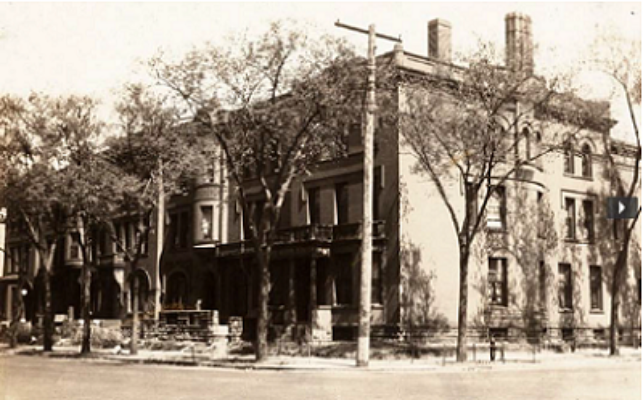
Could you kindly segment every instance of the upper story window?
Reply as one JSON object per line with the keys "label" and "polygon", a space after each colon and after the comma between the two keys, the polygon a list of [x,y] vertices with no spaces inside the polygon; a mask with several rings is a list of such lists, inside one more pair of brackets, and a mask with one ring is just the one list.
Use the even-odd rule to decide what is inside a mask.
{"label": "upper story window", "polygon": [[69,257],[71,259],[76,260],[81,258],[80,255],[80,237],[79,233],[75,232],[70,235]]}
{"label": "upper story window", "polygon": [[318,187],[308,188],[308,221],[310,225],[315,224],[319,224],[321,219],[320,196],[320,191]]}
{"label": "upper story window", "polygon": [[336,222],[338,225],[347,224],[349,221],[349,215],[348,211],[349,207],[349,197],[348,184],[344,183],[338,183],[335,187],[336,216]]}
{"label": "upper story window", "polygon": [[495,305],[507,306],[508,302],[507,289],[508,289],[507,280],[507,260],[504,258],[489,258],[488,283],[488,297],[490,304]]}
{"label": "upper story window", "polygon": [[575,200],[572,198],[565,198],[565,213],[566,211],[565,224],[566,228],[565,233],[565,238],[573,241],[576,237],[576,213]]}
{"label": "upper story window", "polygon": [[583,224],[585,239],[590,242],[593,242],[595,237],[594,233],[595,231],[594,224],[595,226],[594,217],[594,202],[591,200],[583,200],[582,204],[583,210]]}
{"label": "upper story window", "polygon": [[203,240],[209,240],[213,238],[213,206],[209,205],[207,206],[201,206],[200,210],[201,212],[201,232]]}
{"label": "upper story window", "polygon": [[505,188],[501,186],[498,186],[493,189],[487,205],[487,226],[489,229],[502,230],[506,228],[506,197]]}
{"label": "upper story window", "polygon": [[592,155],[591,148],[588,144],[584,144],[581,150],[582,170],[582,177],[592,178]]}
{"label": "upper story window", "polygon": [[525,127],[522,131],[523,141],[524,139],[525,155],[525,161],[527,161],[531,160],[532,155],[531,146],[531,142],[530,131],[526,128]]}
{"label": "upper story window", "polygon": [[567,174],[574,174],[574,149],[572,144],[568,142],[565,146],[564,152],[565,156],[564,163],[564,172]]}

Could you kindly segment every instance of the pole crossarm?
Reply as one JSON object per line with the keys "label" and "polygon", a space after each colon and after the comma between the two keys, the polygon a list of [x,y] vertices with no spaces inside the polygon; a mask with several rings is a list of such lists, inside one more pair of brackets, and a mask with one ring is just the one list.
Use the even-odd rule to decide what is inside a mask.
{"label": "pole crossarm", "polygon": [[[357,27],[342,23],[338,19],[335,23],[335,26],[341,28],[369,35],[369,30]],[[379,33],[375,33],[376,38],[392,41],[398,43],[402,43],[401,36],[396,37],[389,35]]]}

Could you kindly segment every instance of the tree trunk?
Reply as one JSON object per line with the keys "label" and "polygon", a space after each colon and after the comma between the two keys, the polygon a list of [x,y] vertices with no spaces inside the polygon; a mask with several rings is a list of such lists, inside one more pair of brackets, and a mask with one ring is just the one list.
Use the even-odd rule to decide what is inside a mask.
{"label": "tree trunk", "polygon": [[84,262],[82,269],[82,288],[83,290],[81,312],[84,323],[83,324],[83,332],[81,354],[89,354],[91,351],[91,319],[90,310],[91,288],[91,272],[88,265]]}
{"label": "tree trunk", "polygon": [[313,337],[313,333],[315,328],[317,305],[318,302],[317,297],[317,259],[313,256],[310,263],[310,267],[309,298],[309,313],[310,327],[308,340],[312,343]]}
{"label": "tree trunk", "polygon": [[139,283],[138,278],[134,273],[132,276],[132,326],[130,346],[130,354],[135,356],[138,352],[138,347],[139,325]]}
{"label": "tree trunk", "polygon": [[610,335],[609,352],[610,356],[615,356],[619,355],[618,339],[619,311],[621,302],[620,295],[620,290],[622,275],[626,268],[625,267],[627,263],[627,253],[629,250],[629,238],[626,239],[614,265],[614,271],[612,280],[611,295],[612,299],[610,313]]}
{"label": "tree trunk", "polygon": [[257,257],[260,282],[259,286],[258,305],[259,309],[257,321],[257,332],[255,352],[256,361],[261,361],[265,360],[268,354],[268,322],[269,317],[268,312],[268,303],[270,288],[269,255],[268,251],[264,249]]}
{"label": "tree trunk", "polygon": [[459,293],[458,326],[457,338],[456,359],[457,362],[465,362],[467,359],[467,317],[468,295],[468,273],[469,249],[461,246],[460,253],[460,270]]}
{"label": "tree trunk", "polygon": [[48,352],[53,350],[53,333],[54,329],[53,322],[52,301],[50,269],[47,267],[43,274],[44,298],[44,317],[43,322],[44,328],[43,347],[43,351]]}

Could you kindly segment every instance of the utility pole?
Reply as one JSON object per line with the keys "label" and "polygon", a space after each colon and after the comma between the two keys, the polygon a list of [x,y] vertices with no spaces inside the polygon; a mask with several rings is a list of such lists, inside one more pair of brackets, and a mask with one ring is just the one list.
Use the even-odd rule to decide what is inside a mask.
{"label": "utility pole", "polygon": [[365,111],[363,129],[364,162],[363,185],[363,208],[360,281],[358,336],[358,343],[356,355],[356,367],[368,367],[370,350],[371,289],[372,267],[373,189],[373,158],[376,100],[376,72],[375,43],[376,37],[400,43],[400,38],[376,33],[375,25],[371,24],[367,30],[343,24],[337,21],[334,26],[362,33],[368,34],[368,75]]}

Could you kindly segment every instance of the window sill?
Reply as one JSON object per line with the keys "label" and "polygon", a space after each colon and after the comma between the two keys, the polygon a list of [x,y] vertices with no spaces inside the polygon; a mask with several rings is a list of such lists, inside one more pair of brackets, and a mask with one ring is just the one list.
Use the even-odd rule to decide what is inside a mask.
{"label": "window sill", "polygon": [[598,315],[604,314],[604,310],[602,309],[591,309],[590,312],[590,314],[600,314]]}
{"label": "window sill", "polygon": [[592,176],[587,177],[587,176],[572,174],[574,173],[564,172],[563,175],[564,177],[574,179],[581,180],[589,182],[591,182],[594,180]]}

